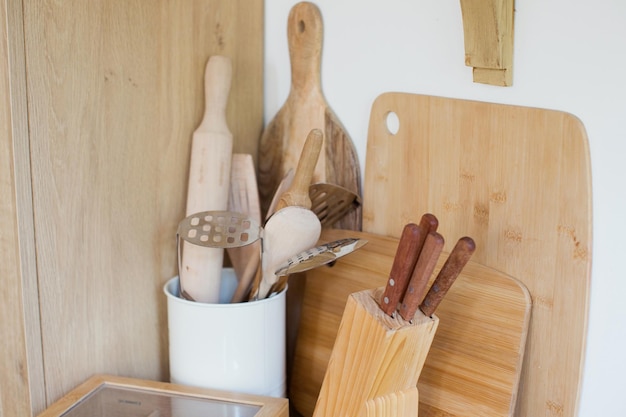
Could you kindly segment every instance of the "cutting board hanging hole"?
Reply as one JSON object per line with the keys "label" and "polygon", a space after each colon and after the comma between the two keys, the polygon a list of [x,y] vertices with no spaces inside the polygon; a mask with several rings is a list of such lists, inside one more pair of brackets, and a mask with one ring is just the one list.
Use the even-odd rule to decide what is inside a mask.
{"label": "cutting board hanging hole", "polygon": [[299,20],[298,25],[298,29],[299,33],[303,33],[306,29],[306,25],[304,21],[305,20]]}
{"label": "cutting board hanging hole", "polygon": [[399,129],[399,120],[398,116],[395,112],[391,111],[387,113],[386,120],[386,126],[388,131],[391,135],[395,135],[398,133]]}

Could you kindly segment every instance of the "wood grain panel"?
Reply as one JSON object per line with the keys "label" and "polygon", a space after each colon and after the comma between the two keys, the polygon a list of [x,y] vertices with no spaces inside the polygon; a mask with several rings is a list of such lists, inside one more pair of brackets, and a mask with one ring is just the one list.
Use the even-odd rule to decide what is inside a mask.
{"label": "wood grain panel", "polygon": [[24,416],[41,410],[45,405],[43,366],[34,242],[29,147],[26,107],[26,78],[23,43],[22,6],[20,1],[0,1],[0,276],[3,284],[0,290],[0,333],[2,337],[0,352],[0,377],[2,382],[0,392],[0,416]]}
{"label": "wood grain panel", "polygon": [[[397,236],[406,222],[419,220],[421,213],[430,212],[439,217],[441,233],[448,237],[447,248],[461,235],[470,235],[476,242],[475,261],[517,277],[529,288],[533,299],[533,309],[516,416],[576,416],[578,407],[587,325],[591,256],[591,185],[588,143],[584,125],[571,114],[556,111],[400,93],[385,93],[377,98],[371,110],[367,150],[364,195],[364,231]],[[386,127],[386,116],[394,111],[399,119],[399,130],[395,136]]]}
{"label": "wood grain panel", "polygon": [[10,102],[9,65],[6,10],[6,2],[0,2],[0,152],[0,275],[2,282],[0,293],[0,332],[3,336],[0,345],[0,373],[3,377],[0,392],[0,416],[8,415],[24,415],[29,412],[30,397],[27,377],[22,379],[22,373],[27,373],[27,347],[23,323],[23,306],[21,294],[22,285],[19,256],[17,215],[16,186],[13,165],[13,144],[11,108]]}
{"label": "wood grain panel", "polygon": [[97,0],[85,2],[24,0],[24,18],[34,215],[47,401],[51,402],[94,373],[103,372],[150,379],[167,379],[167,346],[166,303],[160,287],[176,272],[175,229],[184,212],[191,135],[203,113],[203,73],[207,58],[215,53],[231,57],[234,71],[227,116],[234,138],[236,151],[256,154],[256,145],[262,126],[262,1],[187,1]]}

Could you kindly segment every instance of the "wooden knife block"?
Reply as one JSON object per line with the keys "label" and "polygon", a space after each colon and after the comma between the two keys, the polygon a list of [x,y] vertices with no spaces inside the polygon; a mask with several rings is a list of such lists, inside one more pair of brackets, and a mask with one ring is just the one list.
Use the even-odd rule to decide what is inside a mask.
{"label": "wooden knife block", "polygon": [[346,305],[313,416],[318,417],[345,416],[381,417],[408,416],[414,417],[418,415],[418,391],[416,385],[435,334],[439,320],[436,316],[426,317],[419,310],[411,322],[406,321],[398,314],[393,318],[387,315],[380,309],[378,301],[383,292],[382,288],[354,293],[350,295]]}

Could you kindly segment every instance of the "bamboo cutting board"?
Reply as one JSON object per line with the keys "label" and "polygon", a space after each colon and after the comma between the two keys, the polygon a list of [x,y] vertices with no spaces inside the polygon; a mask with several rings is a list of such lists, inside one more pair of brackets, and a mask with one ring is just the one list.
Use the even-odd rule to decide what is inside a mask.
{"label": "bamboo cutting board", "polygon": [[[437,310],[439,326],[419,379],[419,416],[497,416],[510,415],[514,406],[530,314],[530,296],[521,281],[470,260]],[[331,229],[322,231],[321,241],[329,241],[349,237],[358,237],[368,240],[368,244],[340,260],[332,267],[324,267],[308,271],[302,307],[302,315],[291,376],[290,401],[297,411],[306,416],[312,416],[348,297],[358,291],[385,286],[398,244],[398,239],[368,233]],[[449,254],[442,253],[432,276],[436,276]],[[456,241],[457,237],[444,235],[447,239]]]}
{"label": "bamboo cutting board", "polygon": [[[557,111],[400,93],[385,93],[377,98],[372,107],[368,136],[363,205],[363,229],[368,232],[398,236],[405,223],[418,220],[421,213],[430,212],[439,217],[441,234],[451,237],[466,234],[474,238],[477,248],[472,260],[522,279],[530,291],[533,301],[532,316],[516,412],[517,416],[551,416],[568,417],[577,415],[587,322],[591,256],[591,190],[589,152],[586,134],[582,123],[572,115]],[[388,130],[386,119],[391,111],[399,117],[399,127],[395,135]],[[481,374],[481,368],[467,370]],[[454,241],[449,238],[446,250]]]}

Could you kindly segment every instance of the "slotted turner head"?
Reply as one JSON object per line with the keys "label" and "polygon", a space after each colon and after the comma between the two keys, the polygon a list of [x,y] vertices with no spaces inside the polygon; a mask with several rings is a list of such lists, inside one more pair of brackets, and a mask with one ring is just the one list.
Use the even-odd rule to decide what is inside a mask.
{"label": "slotted turner head", "polygon": [[316,214],[323,227],[330,227],[352,210],[356,209],[362,204],[359,196],[353,192],[343,187],[337,185],[326,183],[317,183],[311,185],[309,189],[309,195],[312,202],[311,210]]}
{"label": "slotted turner head", "polygon": [[251,244],[260,238],[262,234],[262,229],[258,222],[244,214],[235,212],[225,211],[206,211],[193,214],[187,217],[180,222],[178,228],[178,236],[186,241],[199,246],[218,248],[228,248],[239,247]]}

